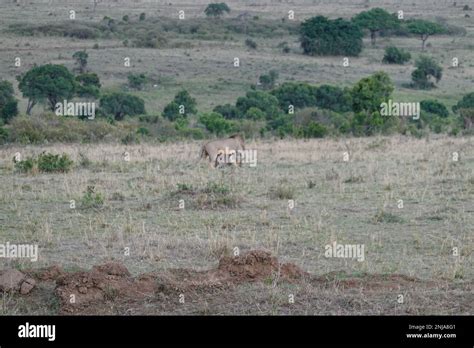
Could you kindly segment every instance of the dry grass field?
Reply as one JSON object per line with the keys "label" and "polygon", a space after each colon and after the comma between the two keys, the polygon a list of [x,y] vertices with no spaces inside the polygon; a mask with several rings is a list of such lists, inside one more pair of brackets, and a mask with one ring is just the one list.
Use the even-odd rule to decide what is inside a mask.
{"label": "dry grass field", "polygon": [[[214,169],[198,157],[202,142],[192,141],[124,145],[112,142],[88,144],[0,145],[0,243],[38,244],[39,261],[0,258],[0,269],[16,268],[36,280],[36,288],[27,295],[1,293],[0,314],[265,314],[339,315],[344,314],[474,314],[474,137],[438,135],[422,137],[388,136],[309,140],[247,139],[247,148],[257,150],[258,165]],[[414,59],[420,55],[420,39],[382,36],[372,48],[367,37],[362,55],[350,59],[349,67],[342,67],[342,57],[309,57],[302,54],[297,35],[288,33],[251,36],[259,47],[252,51],[245,46],[246,34],[231,33],[221,36],[166,33],[167,45],[158,49],[126,47],[120,38],[81,39],[47,36],[21,36],[9,31],[10,25],[67,23],[69,10],[76,10],[76,21],[91,25],[108,16],[118,20],[127,14],[135,24],[143,11],[150,27],[166,18],[178,21],[178,11],[185,10],[186,21],[204,20],[203,11],[209,0],[183,1],[101,1],[94,10],[92,1],[43,0],[0,0],[0,78],[15,82],[15,77],[40,64],[52,63],[74,68],[73,52],[87,48],[90,69],[99,75],[105,91],[123,90],[128,73],[147,73],[157,84],[133,93],[145,99],[147,114],[158,115],[180,89],[185,88],[196,98],[199,111],[210,111],[218,104],[233,103],[258,81],[258,76],[274,68],[280,72],[279,83],[291,81],[348,86],[379,70],[387,71],[395,85],[394,97],[408,102],[434,98],[451,107],[466,93],[472,91],[474,79],[474,13],[467,19],[460,2],[437,0],[332,1],[326,0],[228,0],[232,18],[244,13],[274,24],[294,9],[296,23],[283,23],[291,26],[315,15],[348,18],[370,7],[382,7],[391,12],[403,10],[406,18],[438,19],[466,29],[466,36],[438,36],[430,38],[427,51],[444,69],[438,88],[428,91],[407,89],[413,65],[382,65],[384,48],[392,44],[410,51]],[[75,165],[69,173],[56,174],[37,173],[18,174],[12,160],[17,152],[24,158],[44,152],[69,154]],[[334,243],[364,246],[364,259],[325,257],[326,246]],[[66,302],[77,277],[90,279],[75,295],[83,301],[74,307]],[[109,261],[130,271],[86,272]],[[275,271],[273,260],[266,251],[288,265]],[[27,102],[16,89],[22,114]],[[279,44],[286,41],[291,51],[283,55]],[[451,69],[452,58],[459,57],[460,67]],[[240,57],[241,67],[233,68],[233,57]],[[131,67],[124,67],[123,58],[131,58]],[[21,57],[22,66],[14,67],[15,57]],[[37,105],[32,118],[44,111]],[[225,263],[238,253],[233,265]]]}
{"label": "dry grass field", "polygon": [[[335,289],[322,290],[310,281],[276,287],[271,281],[267,284],[243,284],[228,292],[196,296],[196,303],[185,308],[175,307],[165,301],[152,300],[151,308],[135,309],[138,313],[152,313],[156,306],[165,306],[168,313],[200,313],[204,302],[220,302],[206,309],[211,313],[293,313],[324,314],[357,313],[472,314],[473,293],[474,151],[472,139],[452,139],[438,138],[418,140],[404,137],[382,137],[369,139],[257,142],[248,146],[258,151],[257,167],[213,169],[198,158],[199,143],[124,146],[114,145],[59,145],[36,147],[13,147],[0,150],[1,195],[1,239],[23,243],[34,242],[40,245],[40,259],[34,268],[57,264],[70,271],[85,269],[112,259],[122,262],[134,274],[180,269],[206,270],[215,267],[220,257],[232,255],[236,246],[242,252],[258,249],[267,250],[284,262],[292,262],[314,276],[343,272],[340,279],[378,276],[388,283],[372,290],[370,278],[347,289],[336,287],[342,295],[327,302]],[[66,174],[19,175],[14,173],[11,158],[16,151],[25,156],[44,151],[67,152],[78,163],[87,158],[87,165]],[[365,245],[365,260],[325,258],[325,246],[333,242]],[[89,185],[105,199],[99,207],[84,206],[83,197]],[[292,291],[298,293],[296,306],[292,307],[281,301]],[[419,278],[420,286],[390,278],[397,275]],[[15,307],[14,312],[51,310],[37,304],[38,308]],[[220,190],[215,196],[202,191],[210,182]],[[395,305],[398,293],[408,296],[405,305]],[[33,267],[28,260],[14,265],[24,270]],[[295,208],[289,209],[288,200],[294,200]],[[459,256],[453,256],[453,247],[459,248]],[[76,209],[71,209],[70,200],[76,200]],[[453,161],[453,152],[459,153],[458,161]],[[349,161],[344,161],[344,152],[349,153]],[[184,202],[184,210],[178,206],[181,198]],[[403,208],[398,207],[399,200],[403,200]]]}

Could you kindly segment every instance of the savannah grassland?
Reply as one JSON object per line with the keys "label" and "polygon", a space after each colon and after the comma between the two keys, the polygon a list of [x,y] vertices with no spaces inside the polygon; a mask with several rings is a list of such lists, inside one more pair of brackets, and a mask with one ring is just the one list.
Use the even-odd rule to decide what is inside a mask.
{"label": "savannah grassland", "polygon": [[[0,243],[38,243],[41,257],[36,265],[24,260],[1,264],[26,269],[58,264],[68,271],[84,270],[111,258],[122,262],[134,274],[177,268],[202,270],[214,267],[221,256],[230,255],[237,246],[241,253],[253,249],[269,250],[284,262],[292,262],[318,278],[289,283],[278,279],[240,284],[227,290],[193,293],[185,304],[153,298],[143,303],[126,306],[110,303],[107,313],[128,314],[473,314],[474,188],[474,146],[472,137],[449,137],[445,135],[431,135],[422,139],[401,136],[312,140],[249,139],[247,147],[258,151],[258,166],[214,170],[198,158],[201,142],[124,145],[111,143],[89,144],[13,145],[0,148]],[[380,69],[389,73],[396,86],[395,97],[411,102],[434,97],[450,106],[472,89],[474,74],[474,35],[472,18],[465,18],[461,9],[446,1],[404,1],[358,2],[306,1],[284,2],[228,0],[232,17],[246,11],[264,21],[279,21],[293,8],[299,21],[317,14],[349,17],[369,6],[379,6],[391,11],[404,9],[405,15],[433,20],[437,15],[467,30],[466,37],[433,37],[427,53],[444,66],[444,75],[437,89],[417,92],[401,86],[410,80],[412,66],[382,66],[383,48],[389,43],[408,49],[416,58],[421,43],[415,38],[379,38],[375,49],[367,42],[360,58],[351,58],[350,67],[343,68],[339,58],[314,58],[301,55],[295,34],[253,38],[259,46],[254,52],[244,46],[245,34],[202,39],[170,33],[167,46],[159,49],[125,48],[120,40],[82,40],[51,37],[22,37],[2,31],[0,38],[0,77],[13,81],[15,76],[36,64],[50,62],[73,67],[72,53],[87,47],[90,69],[99,75],[106,90],[120,89],[131,70],[155,77],[159,87],[136,93],[145,99],[148,113],[159,114],[177,91],[184,87],[197,99],[199,110],[207,111],[224,102],[234,103],[262,73],[274,68],[280,72],[280,82],[289,80],[348,85]],[[106,16],[118,19],[128,13],[134,22],[142,11],[149,19],[175,16],[183,8],[189,21],[199,19],[208,1],[178,2],[101,2],[93,14],[91,4],[78,3],[32,1],[18,6],[2,1],[0,6],[1,30],[13,23],[47,23],[65,20],[69,9],[77,9],[77,19],[94,22]],[[67,174],[16,174],[12,158],[17,151],[25,157],[45,151],[70,154],[76,166]],[[58,305],[52,293],[52,285],[40,285],[29,296],[3,295],[0,304],[1,314],[56,314]],[[365,244],[365,261],[324,257],[325,246],[335,241],[344,244]],[[101,203],[91,207],[84,199],[88,186],[101,197]],[[286,40],[293,51],[283,55],[277,45]],[[461,63],[458,69],[449,69],[452,57],[458,57]],[[132,58],[132,68],[123,68],[123,56]],[[22,56],[22,68],[15,68],[12,63],[17,56]],[[241,68],[232,67],[233,57],[240,57]],[[295,294],[295,303],[288,304],[288,294]],[[288,200],[295,200],[295,209],[288,209]],[[397,303],[397,295],[404,294],[404,304]],[[76,209],[70,209],[70,200],[76,201]],[[124,256],[124,248],[130,248],[130,256]],[[179,200],[184,200],[185,208],[179,209]],[[460,256],[452,256],[456,246]],[[454,151],[460,156],[453,161]],[[96,42],[100,49],[91,49]]]}

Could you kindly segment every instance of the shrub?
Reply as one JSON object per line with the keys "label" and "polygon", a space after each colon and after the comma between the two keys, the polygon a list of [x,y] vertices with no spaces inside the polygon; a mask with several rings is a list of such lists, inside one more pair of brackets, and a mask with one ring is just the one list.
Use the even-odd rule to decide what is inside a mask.
{"label": "shrub", "polygon": [[241,118],[241,113],[239,109],[235,106],[228,104],[224,104],[226,105],[219,105],[214,108],[213,111],[222,115],[224,118],[229,119],[234,119]]}
{"label": "shrub", "polygon": [[228,133],[232,131],[234,127],[233,123],[231,121],[227,120],[221,115],[212,111],[211,113],[203,114],[199,117],[199,122],[205,126],[207,130],[219,136],[220,135]]}
{"label": "shrub", "polygon": [[275,70],[270,70],[268,74],[261,75],[259,78],[259,81],[263,89],[271,89],[274,87],[275,83],[278,78],[279,75],[277,71]]}
{"label": "shrub", "polygon": [[268,93],[261,91],[248,91],[245,97],[240,97],[237,99],[236,106],[240,111],[244,115],[250,107],[255,107],[265,112],[267,119],[271,119],[275,117],[279,114],[279,105],[278,100],[272,95]]}
{"label": "shrub", "polygon": [[474,91],[463,96],[463,98],[452,108],[453,112],[457,112],[461,109],[463,109],[474,108]]}
{"label": "shrub", "polygon": [[312,55],[335,55],[358,56],[362,50],[362,41],[363,33],[358,26],[346,20],[340,18],[335,20],[330,20],[323,16],[318,16],[309,19],[301,24],[300,37],[301,45],[305,54]]}
{"label": "shrub", "polygon": [[182,90],[176,94],[172,102],[165,106],[163,113],[163,116],[171,121],[174,121],[181,117],[187,117],[189,114],[193,114],[197,113],[196,105],[197,105],[196,101],[186,90]]}
{"label": "shrub", "polygon": [[270,93],[278,99],[280,108],[286,111],[288,110],[289,105],[293,105],[296,108],[302,108],[316,105],[316,87],[311,86],[305,83],[285,82],[280,86],[276,89],[275,89]]}
{"label": "shrub", "polygon": [[104,201],[105,201],[103,196],[101,193],[95,192],[95,187],[93,186],[88,186],[86,191],[81,199],[81,208],[84,209],[98,209],[103,207],[104,205]]}
{"label": "shrub", "polygon": [[257,47],[257,43],[251,39],[249,38],[245,40],[245,44],[248,48],[252,49],[256,49]]}
{"label": "shrub", "polygon": [[338,112],[343,112],[352,110],[352,101],[351,97],[350,90],[340,88],[335,86],[327,85],[321,85],[320,87],[316,88],[315,93],[316,100],[315,105],[320,107],[326,109],[332,110]]}
{"label": "shrub", "polygon": [[37,163],[39,171],[48,173],[55,172],[62,172],[62,173],[70,171],[71,168],[74,162],[71,160],[67,154],[63,154],[60,156],[56,154],[52,154],[43,152],[38,156]]}
{"label": "shrub", "polygon": [[132,73],[127,76],[128,82],[129,87],[133,89],[139,90],[143,89],[143,87],[147,82],[148,80],[145,74],[132,74]]}
{"label": "shrub", "polygon": [[310,121],[306,126],[297,128],[295,130],[295,134],[297,137],[312,138],[322,138],[327,135],[328,131],[328,130],[325,126],[320,124],[320,123],[312,121]]}
{"label": "shrub", "polygon": [[33,172],[33,171],[35,167],[35,159],[31,157],[29,157],[21,161],[15,162],[15,168],[17,172],[22,173],[28,173]]}
{"label": "shrub", "polygon": [[435,114],[441,117],[445,118],[449,116],[449,112],[445,105],[435,100],[424,100],[420,102],[420,106],[421,110],[434,114]]}
{"label": "shrub", "polygon": [[223,15],[224,13],[228,13],[231,11],[227,4],[225,3],[212,3],[207,6],[204,12],[205,12],[206,16],[211,17],[219,17]]}
{"label": "shrub", "polygon": [[12,118],[18,114],[18,103],[14,96],[14,91],[13,87],[11,83],[5,80],[0,80],[0,118],[3,122],[8,123]]}
{"label": "shrub", "polygon": [[415,63],[416,69],[412,73],[412,87],[419,89],[430,89],[435,87],[435,84],[429,78],[434,78],[438,83],[442,77],[442,67],[437,64],[433,59],[425,56],[421,56]]}
{"label": "shrub", "polygon": [[144,100],[136,96],[124,93],[119,92],[115,92],[101,97],[100,102],[101,110],[107,115],[113,116],[115,120],[122,120],[126,116],[132,116],[141,114],[145,114]]}
{"label": "shrub", "polygon": [[393,46],[392,46],[385,48],[385,54],[383,58],[382,62],[388,64],[403,64],[407,62],[411,59],[411,54],[408,52]]}
{"label": "shrub", "polygon": [[139,16],[139,20],[142,21],[144,21],[146,18],[146,14],[145,13],[141,13]]}

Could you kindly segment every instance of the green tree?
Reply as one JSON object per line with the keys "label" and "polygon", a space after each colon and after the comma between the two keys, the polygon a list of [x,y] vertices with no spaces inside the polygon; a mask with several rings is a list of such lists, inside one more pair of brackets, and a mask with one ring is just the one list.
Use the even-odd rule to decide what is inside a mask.
{"label": "green tree", "polygon": [[163,113],[163,116],[167,118],[172,121],[173,121],[181,117],[186,117],[190,114],[197,114],[196,104],[197,106],[196,100],[192,97],[190,95],[186,90],[182,90],[176,94],[172,102],[165,106]]}
{"label": "green tree", "polygon": [[274,86],[279,76],[278,71],[274,70],[270,70],[268,74],[261,75],[259,78],[259,81],[263,89],[272,89]]}
{"label": "green tree", "polygon": [[381,130],[386,122],[390,123],[390,117],[381,117],[380,110],[381,104],[388,101],[394,89],[393,84],[389,76],[384,72],[378,72],[370,76],[362,79],[355,84],[351,91],[352,104],[352,108],[355,113],[352,123],[353,132],[357,135],[364,134],[369,135]]}
{"label": "green tree", "polygon": [[228,104],[224,104],[226,105],[219,105],[214,108],[213,111],[218,113],[224,116],[224,118],[229,119],[237,119],[242,117],[241,113],[239,109],[235,106]]}
{"label": "green tree", "polygon": [[230,132],[234,130],[234,125],[232,121],[226,120],[222,115],[215,112],[203,114],[199,116],[199,122],[205,126],[207,130],[219,136]]}
{"label": "green tree", "polygon": [[337,55],[358,56],[362,50],[362,42],[363,34],[359,26],[349,21],[340,18],[335,20],[330,20],[323,16],[318,16],[309,19],[301,24],[300,33],[300,41],[305,54],[312,55]]}
{"label": "green tree", "polygon": [[14,96],[14,90],[12,84],[8,81],[4,80],[0,80],[0,119],[6,123],[12,118],[17,115],[18,111],[18,103]]}
{"label": "green tree", "polygon": [[128,84],[130,88],[134,89],[139,90],[143,89],[143,87],[148,80],[145,74],[132,74],[132,73],[127,76],[128,80]]}
{"label": "green tree", "polygon": [[372,45],[375,45],[376,41],[376,33],[382,30],[394,29],[399,26],[399,22],[397,18],[394,14],[389,13],[383,9],[379,8],[374,8],[370,10],[362,12],[357,15],[353,18],[353,22],[361,27],[370,31],[371,41]]}
{"label": "green tree", "polygon": [[132,116],[136,115],[145,114],[145,107],[144,100],[136,96],[124,93],[118,92],[108,94],[101,97],[100,101],[100,105],[101,109],[106,115],[113,115],[115,120],[122,120],[126,116]]}
{"label": "green tree", "polygon": [[437,115],[443,118],[447,118],[449,116],[449,112],[445,105],[438,101],[434,100],[424,100],[420,102],[420,109],[429,113]]}
{"label": "green tree", "polygon": [[322,85],[317,88],[315,94],[316,100],[315,105],[321,108],[332,110],[338,112],[344,112],[352,110],[351,92],[347,89],[343,89],[336,86],[326,85]]}
{"label": "green tree", "polygon": [[69,72],[67,68],[61,65],[56,65],[49,64],[41,66],[34,67],[25,74],[19,79],[19,88],[25,98],[28,98],[27,114],[30,114],[33,107],[38,103],[46,103],[51,111],[55,111],[55,105],[62,99],[68,99],[74,97],[76,82],[74,76]]}
{"label": "green tree", "polygon": [[100,94],[100,90],[101,86],[100,80],[97,74],[93,73],[84,73],[76,76],[76,88],[75,86],[76,94],[80,97],[87,97],[98,98]]}
{"label": "green tree", "polygon": [[72,57],[75,59],[77,67],[79,73],[84,73],[85,70],[88,62],[88,55],[86,51],[78,51],[74,53]]}
{"label": "green tree", "polygon": [[278,100],[272,95],[263,91],[248,91],[245,97],[240,97],[237,99],[236,106],[240,111],[243,116],[249,110],[252,106],[261,110],[265,113],[267,119],[271,119],[275,117],[280,113]]}
{"label": "green tree", "polygon": [[207,6],[204,12],[205,12],[206,16],[211,17],[219,17],[223,15],[224,13],[228,13],[231,11],[227,4],[225,3],[212,3]]}
{"label": "green tree", "polygon": [[403,64],[411,59],[411,54],[408,52],[402,49],[398,49],[398,48],[394,46],[390,46],[385,49],[385,53],[382,62],[388,64]]}
{"label": "green tree", "polygon": [[463,97],[457,104],[452,107],[453,112],[457,112],[461,109],[473,108],[474,110],[474,92],[472,92],[463,96]]}
{"label": "green tree", "polygon": [[435,87],[435,84],[429,79],[434,78],[438,83],[442,77],[442,67],[437,64],[433,59],[425,56],[420,56],[415,65],[417,69],[412,72],[412,87],[420,89],[430,89]]}
{"label": "green tree", "polygon": [[426,50],[425,49],[425,42],[431,35],[440,34],[444,33],[444,28],[439,24],[424,20],[414,20],[408,23],[407,27],[410,33],[414,34],[419,36],[422,42],[422,51]]}
{"label": "green tree", "polygon": [[297,108],[302,108],[316,105],[316,87],[310,85],[305,83],[285,82],[280,86],[272,91],[271,94],[275,96],[278,99],[280,108],[286,112],[288,112],[290,104]]}

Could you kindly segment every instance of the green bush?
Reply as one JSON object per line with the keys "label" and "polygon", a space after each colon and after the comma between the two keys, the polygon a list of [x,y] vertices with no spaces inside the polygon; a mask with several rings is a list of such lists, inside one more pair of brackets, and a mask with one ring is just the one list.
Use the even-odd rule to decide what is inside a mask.
{"label": "green bush", "polygon": [[248,91],[245,97],[240,97],[237,99],[236,106],[244,116],[251,107],[257,108],[261,110],[265,113],[267,119],[271,119],[275,117],[280,113],[278,99],[272,95],[268,93],[261,91]]}
{"label": "green bush", "polygon": [[257,43],[251,39],[249,38],[245,40],[245,44],[248,48],[252,49],[256,49],[257,47]]}
{"label": "green bush", "polygon": [[0,80],[0,121],[7,123],[15,116],[18,114],[18,103],[14,96],[14,90],[12,84],[8,81],[4,80]]}
{"label": "green bush", "polygon": [[420,109],[429,113],[435,114],[441,117],[445,118],[449,116],[449,112],[445,105],[435,100],[424,100],[420,102]]}
{"label": "green bush", "polygon": [[416,69],[412,73],[412,87],[419,89],[431,89],[435,87],[435,84],[431,80],[431,78],[434,78],[436,82],[439,82],[442,77],[442,67],[436,63],[433,59],[425,56],[421,56],[415,63]]}
{"label": "green bush", "polygon": [[331,20],[323,16],[317,16],[309,19],[301,24],[300,33],[300,37],[301,45],[305,54],[312,55],[335,55],[358,56],[362,50],[363,42],[362,43],[363,34],[359,26],[351,22],[341,18],[335,20]]}
{"label": "green bush", "polygon": [[279,103],[279,107],[287,113],[290,105],[292,105],[296,108],[302,108],[316,105],[316,87],[310,85],[305,83],[289,82],[285,82],[280,86],[272,91],[271,94],[277,98]]}
{"label": "green bush", "polygon": [[105,201],[104,197],[101,193],[95,192],[95,187],[93,186],[88,186],[86,191],[81,199],[81,208],[84,209],[99,209],[103,207],[104,205],[104,201]]}
{"label": "green bush", "polygon": [[214,108],[213,111],[222,115],[224,118],[229,119],[237,119],[242,117],[240,110],[235,106],[228,104],[224,104],[226,105],[219,105]]}
{"label": "green bush", "polygon": [[461,100],[455,105],[452,107],[453,112],[457,112],[461,109],[467,109],[474,108],[474,91],[463,96]]}
{"label": "green bush", "polygon": [[315,97],[316,99],[315,106],[326,109],[331,110],[338,112],[344,112],[352,110],[352,100],[350,90],[340,88],[336,86],[326,85],[322,85],[316,89]]}
{"label": "green bush", "polygon": [[407,62],[411,59],[411,54],[408,52],[402,49],[400,49],[394,46],[390,46],[385,49],[385,54],[383,58],[382,62],[388,64],[403,64]]}
{"label": "green bush", "polygon": [[138,115],[146,113],[145,112],[144,100],[138,97],[133,95],[120,92],[114,92],[101,97],[100,102],[101,111],[106,115],[113,116],[115,120],[122,120],[126,116],[133,116]]}
{"label": "green bush", "polygon": [[56,154],[52,154],[43,152],[38,156],[37,163],[39,171],[44,172],[50,173],[55,172],[60,172],[62,173],[70,171],[71,168],[74,163],[67,154],[62,154],[61,156]]}
{"label": "green bush", "polygon": [[203,114],[199,116],[199,122],[204,125],[207,130],[219,136],[220,135],[232,132],[234,128],[234,125],[232,121],[227,120],[221,115],[212,111],[211,113]]}
{"label": "green bush", "polygon": [[138,90],[142,90],[144,86],[147,82],[148,80],[145,74],[135,74],[131,73],[127,76],[128,82],[128,84],[130,88]]}
{"label": "green bush", "polygon": [[29,157],[21,161],[15,162],[15,168],[17,172],[22,173],[28,173],[33,172],[34,168],[35,168],[36,162],[34,158],[33,157]]}

